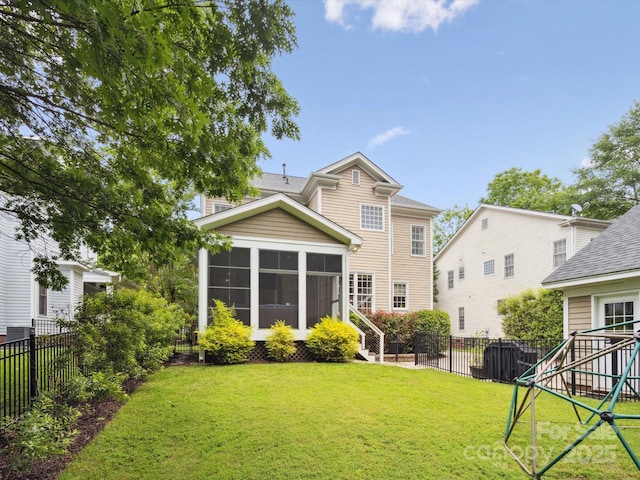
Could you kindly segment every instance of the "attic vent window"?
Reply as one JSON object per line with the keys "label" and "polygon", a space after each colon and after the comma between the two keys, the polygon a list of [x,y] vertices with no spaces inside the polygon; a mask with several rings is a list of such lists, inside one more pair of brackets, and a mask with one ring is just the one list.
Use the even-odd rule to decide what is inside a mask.
{"label": "attic vent window", "polygon": [[215,203],[214,206],[214,212],[212,213],[219,213],[233,208],[235,206],[231,204],[221,203]]}
{"label": "attic vent window", "polygon": [[352,170],[352,184],[355,185],[360,185],[360,171],[358,170]]}
{"label": "attic vent window", "polygon": [[481,223],[482,227],[481,226],[482,230],[484,230],[488,228],[488,218],[484,218]]}

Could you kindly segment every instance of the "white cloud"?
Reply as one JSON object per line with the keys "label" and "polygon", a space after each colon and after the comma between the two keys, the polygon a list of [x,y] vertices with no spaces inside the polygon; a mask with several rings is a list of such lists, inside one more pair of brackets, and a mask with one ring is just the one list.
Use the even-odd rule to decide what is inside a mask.
{"label": "white cloud", "polygon": [[368,143],[368,148],[371,149],[376,147],[396,137],[403,135],[407,135],[411,133],[411,131],[406,129],[403,127],[395,127],[390,129],[383,133],[377,135],[371,139]]}
{"label": "white cloud", "polygon": [[407,32],[420,32],[430,28],[436,32],[441,24],[452,20],[477,4],[480,0],[324,0],[325,10],[325,19],[330,22],[339,24],[346,29],[352,28],[347,19],[350,9],[373,10],[371,25],[373,29]]}

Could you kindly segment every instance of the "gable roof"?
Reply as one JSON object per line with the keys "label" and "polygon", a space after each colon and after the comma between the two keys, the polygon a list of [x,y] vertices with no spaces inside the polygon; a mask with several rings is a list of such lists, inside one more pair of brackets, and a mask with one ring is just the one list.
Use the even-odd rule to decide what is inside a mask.
{"label": "gable roof", "polygon": [[518,215],[540,218],[557,221],[559,226],[569,226],[573,225],[585,227],[590,226],[597,228],[610,225],[611,221],[600,220],[582,217],[577,217],[517,208],[485,204],[480,204],[458,230],[449,240],[435,257],[434,261],[456,241],[469,227],[472,223],[486,211],[494,211],[510,213]]}
{"label": "gable roof", "polygon": [[615,221],[597,237],[542,281],[546,287],[559,287],[612,280],[636,276],[640,276],[640,205],[636,205]]}
{"label": "gable roof", "polygon": [[199,228],[209,230],[233,223],[274,209],[279,208],[346,245],[351,249],[357,248],[363,244],[362,238],[334,222],[294,200],[282,193],[276,193],[224,211],[195,219],[195,223]]}
{"label": "gable roof", "polygon": [[427,204],[397,194],[396,192],[403,188],[399,183],[360,152],[357,152],[349,156],[312,173],[307,177],[292,176],[273,173],[264,173],[259,177],[254,178],[251,183],[263,192],[270,193],[284,193],[296,200],[303,202],[308,200],[307,196],[318,186],[335,186],[340,178],[337,174],[348,168],[356,166],[369,175],[376,181],[375,188],[380,191],[390,195],[392,207],[400,207],[428,212],[433,215],[438,215],[442,210]]}

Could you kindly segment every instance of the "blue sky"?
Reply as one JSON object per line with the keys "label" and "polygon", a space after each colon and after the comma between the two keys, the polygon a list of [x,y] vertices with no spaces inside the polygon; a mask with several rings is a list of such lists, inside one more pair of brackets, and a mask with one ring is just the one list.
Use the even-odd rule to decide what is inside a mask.
{"label": "blue sky", "polygon": [[608,127],[618,121],[640,98],[640,27],[640,1],[614,1],[532,1],[326,0],[288,0],[294,12],[299,47],[292,54],[275,58],[273,68],[289,92],[298,100],[302,110],[298,120],[302,138],[298,142],[265,138],[273,158],[259,164],[265,172],[281,172],[281,163],[287,163],[287,174],[304,176],[359,150],[404,186],[401,194],[443,209],[457,204],[475,207],[494,175],[509,168],[536,169],[572,184],[572,170],[589,158],[589,148]]}

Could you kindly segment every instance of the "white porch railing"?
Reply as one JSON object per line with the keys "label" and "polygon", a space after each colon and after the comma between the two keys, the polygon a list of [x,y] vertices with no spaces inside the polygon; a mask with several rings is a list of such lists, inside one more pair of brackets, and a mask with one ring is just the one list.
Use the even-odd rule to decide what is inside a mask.
{"label": "white porch railing", "polygon": [[370,361],[376,361],[370,359],[371,355],[378,358],[380,363],[384,363],[384,333],[363,314],[357,310],[351,303],[349,306],[349,312],[355,315],[357,319],[357,324],[352,321],[350,317],[344,320],[358,332],[360,339],[360,352],[363,357]]}

